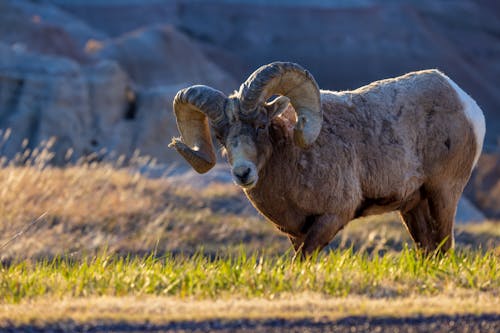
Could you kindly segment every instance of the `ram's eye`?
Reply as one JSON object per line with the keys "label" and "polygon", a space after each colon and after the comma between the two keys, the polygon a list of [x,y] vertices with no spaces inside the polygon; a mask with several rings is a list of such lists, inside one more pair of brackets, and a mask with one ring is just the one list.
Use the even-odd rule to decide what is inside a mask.
{"label": "ram's eye", "polygon": [[217,141],[222,144],[224,144],[224,141],[222,135],[218,134],[215,135]]}
{"label": "ram's eye", "polygon": [[261,130],[265,130],[267,126],[266,125],[265,123],[262,123],[258,125],[257,128],[257,129]]}

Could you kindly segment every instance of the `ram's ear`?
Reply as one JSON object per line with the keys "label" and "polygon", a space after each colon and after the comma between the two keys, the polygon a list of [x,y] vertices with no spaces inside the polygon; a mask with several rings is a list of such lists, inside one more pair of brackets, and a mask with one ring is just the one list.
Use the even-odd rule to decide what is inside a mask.
{"label": "ram's ear", "polygon": [[288,106],[290,102],[289,98],[285,96],[279,96],[270,102],[265,103],[265,107],[267,110],[269,117],[269,119],[273,119],[273,118],[278,116],[285,111]]}

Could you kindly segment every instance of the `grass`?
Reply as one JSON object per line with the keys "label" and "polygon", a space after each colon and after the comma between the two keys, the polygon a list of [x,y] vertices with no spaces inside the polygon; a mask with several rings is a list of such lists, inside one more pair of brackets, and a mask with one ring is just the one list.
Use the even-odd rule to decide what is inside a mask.
{"label": "grass", "polygon": [[[355,253],[351,250],[339,250],[317,256],[311,260],[292,262],[291,256],[248,255],[242,249],[239,255],[223,258],[209,258],[201,254],[188,257],[119,257],[102,254],[82,260],[63,258],[34,262],[26,261],[0,267],[0,304],[4,310],[0,317],[0,323],[20,324],[37,321],[81,320],[112,320],[165,322],[171,320],[244,317],[249,318],[286,317],[290,318],[318,316],[336,317],[347,314],[394,315],[449,313],[498,313],[500,302],[500,258],[491,252],[454,252],[438,258],[425,257],[413,250],[405,248],[401,253],[381,256]],[[50,302],[52,311],[42,311]],[[152,304],[163,304],[161,308],[151,308]],[[165,304],[170,304],[174,309],[166,310]],[[91,305],[100,304],[98,312]],[[341,309],[334,309],[334,305],[342,305]],[[401,309],[403,303],[409,308]],[[127,306],[127,301],[136,304]],[[183,313],[182,308],[191,310]],[[129,317],[131,311],[136,314]]]}
{"label": "grass", "polygon": [[0,226],[0,245],[5,242],[36,219],[43,215],[42,219],[28,232],[0,252],[0,260],[5,260],[29,258],[43,258],[69,254],[76,256],[95,254],[106,246],[109,253],[126,254],[146,254],[156,248],[158,252],[174,252],[195,253],[200,246],[213,253],[225,247],[235,249],[243,242],[251,250],[256,250],[266,241],[280,251],[287,251],[288,242],[286,238],[277,234],[272,227],[260,218],[235,186],[224,184],[214,185],[200,191],[174,185],[167,179],[148,179],[124,169],[118,170],[109,165],[93,164],[63,168],[8,167],[0,170],[0,182],[3,186],[0,192],[0,211],[2,215]]}
{"label": "grass", "polygon": [[[75,257],[94,255],[106,247],[109,254],[125,255],[130,254],[147,255],[155,249],[157,253],[178,253],[193,254],[203,249],[207,254],[224,253],[237,253],[241,244],[250,252],[264,249],[270,254],[281,254],[291,249],[288,239],[274,229],[272,225],[259,216],[238,188],[231,184],[214,184],[200,189],[177,185],[169,179],[148,179],[127,169],[118,169],[106,164],[89,164],[64,168],[8,166],[0,169],[0,211],[2,215],[0,222],[0,246],[36,221],[23,235],[0,250],[0,261],[46,258],[68,255]],[[409,235],[394,213],[362,219],[352,222],[332,241],[332,247],[343,249],[353,248],[359,252],[373,252],[400,251],[406,243],[412,244]],[[457,248],[492,249],[500,245],[500,236],[497,222],[486,222],[479,225],[456,227]]]}
{"label": "grass", "polygon": [[2,266],[0,270],[0,303],[16,303],[28,299],[47,297],[58,299],[69,297],[145,295],[168,296],[193,299],[240,298],[264,297],[270,299],[288,293],[320,293],[327,296],[344,297],[350,295],[363,295],[371,297],[398,297],[414,295],[434,295],[452,290],[465,290],[498,293],[500,286],[500,259],[492,253],[454,253],[438,258],[424,257],[414,250],[404,249],[401,253],[378,256],[359,255],[349,250],[331,252],[308,261],[297,261],[292,263],[290,256],[247,255],[244,251],[234,257],[212,259],[202,255],[186,257],[168,257],[159,259],[153,256],[128,258],[117,258],[104,254],[82,260],[74,261],[67,258],[57,258],[49,261],[23,262]]}
{"label": "grass", "polygon": [[269,299],[260,298],[244,299],[239,298],[210,300],[195,300],[158,296],[132,296],[112,297],[108,296],[77,298],[67,298],[58,300],[46,299],[15,304],[4,304],[0,306],[0,326],[13,326],[28,325],[43,326],[68,322],[87,326],[116,323],[125,324],[165,324],[174,321],[200,321],[218,319],[232,320],[251,319],[293,319],[334,320],[349,316],[386,317],[430,316],[434,315],[498,314],[500,300],[486,293],[468,293],[460,292],[451,295],[399,297],[390,299],[384,298],[373,298],[355,295],[343,298],[327,297],[320,294],[301,294],[285,295],[279,298]]}
{"label": "grass", "polygon": [[330,250],[321,253],[311,261],[292,263],[292,251],[287,239],[256,213],[238,188],[230,184],[214,184],[204,187],[180,186],[171,179],[148,179],[131,170],[104,164],[89,163],[65,168],[48,167],[44,165],[19,166],[9,165],[0,170],[0,213],[0,324],[58,321],[72,319],[84,322],[88,320],[158,321],[208,318],[265,317],[338,316],[360,314],[472,313],[499,312],[500,286],[500,236],[498,223],[492,221],[456,227],[456,251],[442,257],[423,257],[413,249],[407,232],[394,213],[352,221],[334,240]]}

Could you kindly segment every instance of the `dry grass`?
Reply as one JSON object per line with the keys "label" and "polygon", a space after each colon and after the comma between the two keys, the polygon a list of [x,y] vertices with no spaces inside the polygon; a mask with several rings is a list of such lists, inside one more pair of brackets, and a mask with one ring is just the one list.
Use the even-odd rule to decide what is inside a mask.
{"label": "dry grass", "polygon": [[[64,168],[42,167],[20,167],[10,166],[0,169],[0,210],[2,217],[0,224],[0,246],[35,221],[34,225],[22,235],[0,250],[0,260],[49,257],[64,255],[82,256],[94,254],[105,247],[110,254],[146,254],[154,250],[158,253],[171,252],[192,254],[202,249],[207,253],[232,253],[242,244],[250,251],[266,249],[267,253],[284,253],[290,249],[288,240],[257,214],[237,187],[230,184],[214,184],[200,190],[175,185],[168,179],[148,179],[127,169],[117,169],[105,164],[88,164]],[[407,242],[411,242],[406,231],[394,213],[353,222],[333,241],[332,246],[370,252],[375,251],[401,250]],[[471,247],[496,248],[500,243],[498,224],[490,223],[462,227],[456,231],[458,247]]]}
{"label": "dry grass", "polygon": [[235,186],[216,184],[203,190],[196,190],[172,185],[168,179],[148,179],[124,169],[118,170],[108,165],[91,164],[75,167],[61,168],[7,167],[0,170],[0,209],[2,216],[0,227],[0,245],[41,216],[45,215],[30,230],[0,251],[2,260],[47,257],[66,254],[89,255],[106,246],[109,253],[149,253],[154,249],[159,252],[171,251],[193,253],[202,247],[207,251],[214,252],[229,247],[238,247],[241,242],[247,244],[250,250],[259,248],[264,240],[283,252],[289,247],[286,239],[273,231],[272,227],[257,216],[246,200]]}
{"label": "dry grass", "polygon": [[471,293],[460,291],[455,291],[449,294],[430,297],[416,296],[394,299],[353,296],[346,298],[333,298],[318,294],[306,293],[282,296],[276,299],[238,299],[196,300],[151,296],[129,297],[107,297],[70,298],[58,300],[43,299],[15,304],[0,304],[0,326],[29,324],[34,325],[44,325],[57,322],[72,321],[79,323],[114,322],[165,324],[172,321],[218,319],[264,319],[273,318],[296,319],[306,318],[321,319],[336,319],[348,316],[405,316],[447,314],[470,314],[499,313],[500,299],[486,293]]}
{"label": "dry grass", "polygon": [[[458,254],[439,261],[423,261],[405,246],[413,247],[407,232],[394,213],[353,221],[333,242],[332,247],[354,251],[334,251],[323,259],[328,265],[290,264],[291,252],[288,240],[256,213],[238,188],[230,184],[215,184],[199,189],[177,185],[170,179],[149,179],[127,169],[104,164],[85,164],[64,168],[48,167],[35,163],[31,166],[6,166],[0,170],[0,209],[2,216],[0,223],[0,264],[2,272],[0,312],[0,324],[45,323],[68,319],[83,322],[105,320],[165,322],[171,320],[219,318],[260,318],[281,317],[294,318],[322,316],[332,318],[348,315],[397,315],[447,313],[498,313],[498,256],[491,252],[499,249],[500,239],[498,224],[491,222],[460,227],[456,230]],[[250,253],[263,252],[244,264],[242,251]],[[128,265],[124,262],[119,256],[133,254]],[[254,287],[242,277],[261,282]],[[179,261],[162,264],[165,256]],[[178,280],[177,289],[168,287]],[[328,283],[323,285],[318,277],[323,277]],[[45,258],[63,257],[50,262]],[[155,253],[146,260],[141,256]],[[184,252],[188,257],[175,256]],[[245,274],[235,275],[240,269]],[[237,291],[238,297],[231,297]]]}

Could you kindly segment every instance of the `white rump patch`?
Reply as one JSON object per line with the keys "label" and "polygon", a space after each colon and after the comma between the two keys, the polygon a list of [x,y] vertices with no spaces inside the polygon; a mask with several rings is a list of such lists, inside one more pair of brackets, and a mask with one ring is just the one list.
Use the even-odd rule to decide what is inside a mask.
{"label": "white rump patch", "polygon": [[475,101],[466,93],[453,81],[450,78],[443,74],[455,91],[456,91],[463,106],[464,111],[465,115],[471,124],[475,135],[477,147],[473,165],[474,168],[478,160],[482,150],[485,133],[486,129],[485,124],[485,119],[482,111]]}

